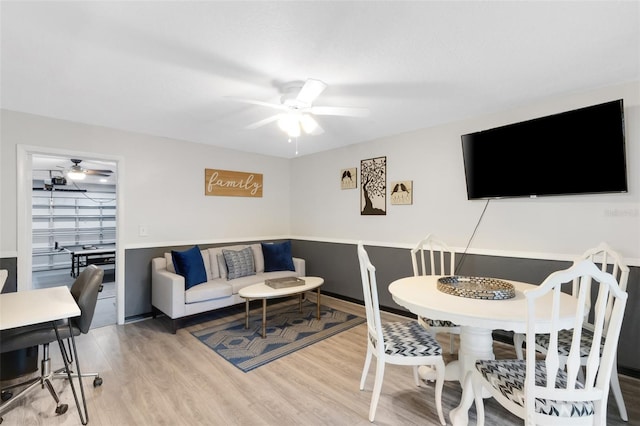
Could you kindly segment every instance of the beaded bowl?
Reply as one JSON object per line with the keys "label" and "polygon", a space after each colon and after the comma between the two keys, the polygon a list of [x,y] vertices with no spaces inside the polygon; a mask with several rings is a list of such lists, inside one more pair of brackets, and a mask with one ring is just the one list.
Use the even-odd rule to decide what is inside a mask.
{"label": "beaded bowl", "polygon": [[467,298],[491,300],[502,300],[515,297],[515,290],[512,284],[504,281],[492,278],[456,276],[448,276],[438,279],[437,286],[438,290],[448,294]]}

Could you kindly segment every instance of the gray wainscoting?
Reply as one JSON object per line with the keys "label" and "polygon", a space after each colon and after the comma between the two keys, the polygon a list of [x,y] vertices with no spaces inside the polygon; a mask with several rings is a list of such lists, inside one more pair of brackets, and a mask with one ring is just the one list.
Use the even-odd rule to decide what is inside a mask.
{"label": "gray wainscoting", "polygon": [[[315,275],[325,277],[325,283],[321,291],[362,302],[362,293],[356,247],[356,245],[294,240],[292,246],[294,256],[306,259],[307,275]],[[466,255],[457,273],[461,275],[476,276],[486,276],[539,284],[552,272],[570,267],[571,262],[476,255]],[[630,267],[630,275],[627,289],[629,296],[619,343],[618,360],[618,368],[620,372],[636,377],[640,377],[640,346],[636,344],[640,336],[640,267]],[[366,246],[370,259],[376,268],[380,305],[393,311],[407,311],[394,302],[386,287],[393,281],[413,274],[409,249],[404,249]],[[510,333],[497,331],[494,333],[503,340],[510,341]]]}
{"label": "gray wainscoting", "polygon": [[14,292],[17,291],[17,258],[13,257],[9,258],[0,258],[0,269],[6,269],[8,272],[8,276],[4,286],[2,289],[2,293]]}

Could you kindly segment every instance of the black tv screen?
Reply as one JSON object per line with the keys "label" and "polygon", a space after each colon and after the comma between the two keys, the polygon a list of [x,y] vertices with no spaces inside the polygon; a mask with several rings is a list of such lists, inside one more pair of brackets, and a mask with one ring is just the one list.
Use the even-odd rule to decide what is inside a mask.
{"label": "black tv screen", "polygon": [[627,192],[623,99],[613,101],[505,126],[463,135],[462,144],[468,200],[478,199]]}

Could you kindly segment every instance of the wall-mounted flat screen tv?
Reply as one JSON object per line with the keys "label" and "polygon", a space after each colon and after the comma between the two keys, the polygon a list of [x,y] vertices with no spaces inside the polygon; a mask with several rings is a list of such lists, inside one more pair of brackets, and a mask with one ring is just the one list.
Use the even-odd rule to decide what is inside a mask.
{"label": "wall-mounted flat screen tv", "polygon": [[461,135],[468,200],[479,199],[627,192],[623,99],[618,100],[473,133]]}

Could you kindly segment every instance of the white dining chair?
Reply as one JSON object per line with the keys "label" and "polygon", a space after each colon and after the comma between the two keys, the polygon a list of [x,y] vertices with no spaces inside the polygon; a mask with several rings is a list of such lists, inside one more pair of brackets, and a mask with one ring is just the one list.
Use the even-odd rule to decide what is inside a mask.
{"label": "white dining chair", "polygon": [[[411,251],[411,257],[414,276],[425,275],[454,275],[455,267],[455,251],[450,248],[446,243],[430,233],[416,245]],[[454,354],[454,336],[460,334],[460,328],[458,325],[446,320],[433,319],[419,316],[418,321],[420,324],[435,335],[438,333],[449,333],[450,339],[450,353]]]}
{"label": "white dining chair", "polygon": [[367,322],[367,352],[359,389],[364,390],[372,358],[376,356],[376,365],[375,380],[370,404],[369,419],[373,423],[382,387],[385,365],[389,364],[413,366],[413,374],[416,387],[421,385],[418,375],[418,366],[430,366],[436,371],[435,390],[435,402],[440,424],[445,425],[442,407],[442,393],[444,382],[445,366],[440,345],[435,338],[415,321],[388,322],[382,323],[379,307],[376,277],[376,269],[371,263],[362,242],[359,242],[357,251],[359,260]]}
{"label": "white dining chair", "polygon": [[[526,359],[482,360],[476,362],[475,367],[466,377],[465,386],[473,386],[478,426],[484,426],[483,391],[487,391],[507,410],[525,420],[525,425],[606,425],[608,392],[622,322],[628,294],[621,290],[615,277],[600,270],[591,260],[582,260],[565,270],[554,272],[538,287],[524,292],[527,303]],[[578,302],[573,326],[570,330],[571,342],[566,355],[561,343],[563,331],[558,325],[562,285],[573,281],[576,287]],[[594,317],[591,344],[585,348],[581,340],[586,330],[582,325],[582,319],[586,311],[586,300],[593,284],[597,284],[598,297],[592,311]],[[536,359],[536,334],[544,324],[551,326],[549,344],[543,359]],[[552,293],[552,318],[541,318],[536,312],[536,305],[541,303],[538,299]],[[584,380],[579,380],[583,356],[586,356]],[[605,319],[609,302],[611,306],[610,317]]]}
{"label": "white dining chair", "polygon": [[[622,291],[626,291],[629,274],[629,268],[623,261],[620,255],[604,242],[585,252],[578,260],[588,259],[600,267],[602,271],[611,273],[616,279]],[[585,300],[585,314],[582,326],[584,330],[582,338],[582,347],[581,360],[584,366],[588,359],[587,354],[592,342],[594,326],[592,312],[592,293],[588,291]],[[616,356],[614,360],[611,378],[611,389],[619,411],[620,416],[623,421],[628,421],[628,416],[619,381]],[[545,334],[538,334],[535,339],[536,350],[545,354],[549,345],[549,336]],[[568,330],[560,334],[559,346],[564,353],[568,354],[571,343],[571,334]],[[518,360],[523,358],[522,346],[526,336],[522,334],[514,334],[514,344]],[[606,325],[611,315],[612,307],[612,299],[606,303],[604,320]],[[572,293],[575,297],[579,296],[577,283],[572,284]]]}

